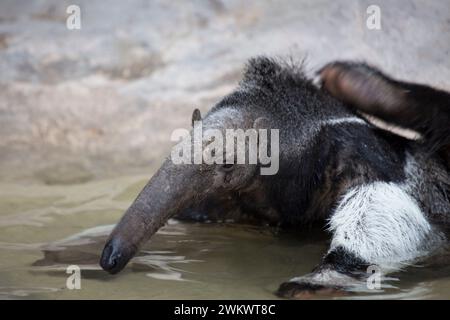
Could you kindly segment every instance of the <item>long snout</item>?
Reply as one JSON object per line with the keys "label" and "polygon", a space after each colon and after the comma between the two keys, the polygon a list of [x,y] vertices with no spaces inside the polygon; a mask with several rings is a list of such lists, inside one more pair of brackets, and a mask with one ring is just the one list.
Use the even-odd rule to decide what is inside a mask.
{"label": "long snout", "polygon": [[100,265],[105,271],[114,274],[122,270],[133,256],[137,253],[141,246],[163,226],[167,221],[171,217],[189,205],[192,201],[193,194],[192,185],[195,177],[192,166],[186,165],[174,165],[169,159],[164,164],[152,178],[125,213],[110,235],[103,250],[100,261]]}

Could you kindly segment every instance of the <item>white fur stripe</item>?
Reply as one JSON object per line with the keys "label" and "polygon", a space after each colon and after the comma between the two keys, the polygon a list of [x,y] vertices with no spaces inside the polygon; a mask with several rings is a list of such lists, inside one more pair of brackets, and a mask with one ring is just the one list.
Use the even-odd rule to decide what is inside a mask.
{"label": "white fur stripe", "polygon": [[394,183],[376,182],[371,184],[356,187],[346,193],[329,222],[329,229],[334,232],[330,251],[336,247],[340,246],[353,253],[367,262],[387,266],[409,261],[424,254],[427,242],[432,229],[415,200],[398,185]]}
{"label": "white fur stripe", "polygon": [[322,124],[325,125],[336,125],[352,123],[353,124],[362,124],[367,125],[367,122],[360,118],[356,117],[346,117],[342,118],[338,118],[330,119],[322,121]]}

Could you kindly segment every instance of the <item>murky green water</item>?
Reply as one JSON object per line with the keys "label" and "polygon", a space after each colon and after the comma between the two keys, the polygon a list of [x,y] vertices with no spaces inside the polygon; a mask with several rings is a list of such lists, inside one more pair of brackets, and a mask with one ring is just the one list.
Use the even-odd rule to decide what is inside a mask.
{"label": "murky green water", "polygon": [[[190,224],[172,220],[146,245],[141,253],[119,275],[111,276],[100,269],[98,261],[106,236],[149,177],[143,176],[132,176],[75,185],[46,185],[0,184],[0,299],[75,299],[79,298],[118,299],[270,299],[280,283],[292,277],[308,273],[319,260],[327,246],[326,239],[321,232],[306,232],[300,235],[284,234],[274,235],[271,230],[226,224]],[[396,287],[381,293],[352,295],[344,298],[450,298],[450,263],[442,261],[432,266],[410,268],[404,272],[393,275],[400,280],[388,283]],[[66,286],[66,267],[73,264],[79,265],[81,269],[81,290],[69,290]]]}

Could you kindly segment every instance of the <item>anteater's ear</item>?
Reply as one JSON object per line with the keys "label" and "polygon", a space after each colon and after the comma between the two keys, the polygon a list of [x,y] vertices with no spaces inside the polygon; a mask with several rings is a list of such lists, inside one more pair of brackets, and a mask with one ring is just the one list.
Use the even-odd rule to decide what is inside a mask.
{"label": "anteater's ear", "polygon": [[192,114],[192,118],[191,123],[192,127],[194,126],[194,122],[196,121],[200,121],[202,120],[201,115],[201,114],[200,110],[196,108],[196,110],[195,108]]}
{"label": "anteater's ear", "polygon": [[365,64],[346,62],[334,62],[323,67],[319,72],[323,88],[335,97],[351,105],[359,111],[378,117],[387,122],[418,131],[423,135],[425,144],[431,152],[447,150],[450,146],[450,93],[432,88],[428,86],[394,80],[380,71]]}

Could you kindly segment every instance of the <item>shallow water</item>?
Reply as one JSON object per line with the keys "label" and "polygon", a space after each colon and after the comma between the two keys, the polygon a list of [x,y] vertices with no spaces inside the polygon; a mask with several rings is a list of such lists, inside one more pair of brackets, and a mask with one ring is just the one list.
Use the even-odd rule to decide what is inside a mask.
{"label": "shallow water", "polygon": [[[75,299],[79,298],[122,299],[272,299],[279,284],[289,278],[310,272],[327,248],[326,236],[320,231],[309,231],[298,235],[290,234],[274,234],[272,230],[261,228],[228,224],[208,224],[186,223],[172,220],[152,238],[142,251],[120,274],[113,276],[102,271],[98,265],[98,259],[108,233],[147,180],[147,176],[130,176],[75,185],[25,185],[17,183],[0,184],[0,299]],[[412,267],[403,272],[395,274],[387,284],[394,287],[381,292],[352,294],[338,299],[384,298],[401,299],[450,298],[450,265],[446,258],[427,266]],[[66,288],[66,267],[73,264],[81,266],[81,289],[70,290]]]}

